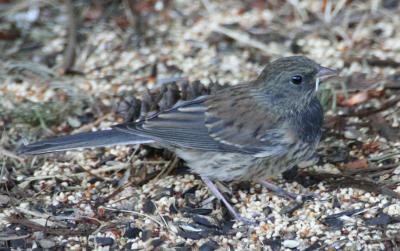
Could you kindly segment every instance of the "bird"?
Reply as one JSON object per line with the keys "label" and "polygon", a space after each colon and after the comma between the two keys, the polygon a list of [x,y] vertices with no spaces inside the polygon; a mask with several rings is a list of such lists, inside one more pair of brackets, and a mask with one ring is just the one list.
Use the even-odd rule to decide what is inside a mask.
{"label": "bird", "polygon": [[214,195],[223,202],[237,221],[248,221],[234,209],[214,184],[215,181],[257,181],[274,189],[265,179],[272,176],[276,176],[298,164],[311,158],[315,152],[321,137],[324,114],[322,106],[316,95],[321,82],[330,77],[337,75],[337,71],[323,66],[305,56],[297,55],[277,59],[267,64],[255,79],[224,88],[208,95],[204,95],[188,101],[179,101],[172,107],[132,122],[117,124],[110,129],[57,137],[21,146],[18,152],[22,155],[32,155],[83,148],[88,148],[118,145],[149,144],[170,150],[183,160],[193,173],[198,174]]}

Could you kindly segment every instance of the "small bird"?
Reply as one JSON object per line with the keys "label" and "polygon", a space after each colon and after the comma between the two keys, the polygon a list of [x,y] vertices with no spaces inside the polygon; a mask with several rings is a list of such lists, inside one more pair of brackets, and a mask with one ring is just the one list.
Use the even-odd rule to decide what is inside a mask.
{"label": "small bird", "polygon": [[278,59],[266,65],[259,76],[254,80],[221,89],[212,94],[201,96],[190,101],[179,101],[171,108],[133,122],[116,125],[108,130],[82,133],[50,139],[22,146],[19,150],[20,154],[31,155],[82,148],[137,144],[150,144],[169,149],[186,162],[191,171],[198,174],[216,197],[220,199],[237,220],[246,221],[227,201],[212,181],[243,181],[254,180],[266,185],[265,178],[278,175],[302,161],[306,161],[313,155],[320,140],[323,121],[323,109],[316,95],[320,81],[337,74],[335,70],[324,67],[304,56],[292,56]]}

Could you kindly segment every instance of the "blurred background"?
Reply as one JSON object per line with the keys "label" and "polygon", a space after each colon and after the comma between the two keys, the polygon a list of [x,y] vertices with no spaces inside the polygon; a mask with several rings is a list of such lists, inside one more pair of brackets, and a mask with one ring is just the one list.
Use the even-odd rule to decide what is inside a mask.
{"label": "blurred background", "polygon": [[[278,57],[302,54],[325,66],[338,69],[341,77],[321,86],[320,98],[326,112],[324,140],[318,150],[323,159],[317,164],[316,170],[333,170],[336,176],[306,173],[301,177],[311,177],[317,182],[335,183],[340,189],[337,194],[349,192],[348,187],[358,187],[365,193],[383,196],[385,203],[364,220],[387,215],[389,220],[371,226],[385,226],[399,221],[400,209],[386,209],[399,202],[399,159],[400,23],[399,0],[327,0],[213,1],[155,0],[91,1],[79,0],[51,1],[43,0],[25,1],[0,0],[0,212],[10,212],[19,203],[36,204],[22,196],[28,194],[47,206],[56,201],[76,207],[74,200],[68,201],[69,190],[58,186],[79,186],[88,193],[88,184],[77,180],[60,181],[56,177],[31,180],[32,176],[47,177],[56,173],[75,172],[85,166],[99,168],[108,158],[125,162],[133,152],[123,147],[121,153],[105,149],[63,157],[59,160],[43,157],[26,159],[16,155],[13,151],[24,142],[51,136],[107,127],[124,119],[124,115],[116,113],[118,105],[127,96],[149,94],[145,89],[157,90],[167,83],[183,81],[198,81],[205,86],[216,83],[233,85],[256,77],[265,64]],[[352,228],[333,237],[327,234],[321,237],[320,247],[332,247],[326,239],[347,235],[350,240],[334,247],[351,243],[359,250],[369,247],[375,250],[399,247],[398,225],[392,225],[393,235],[376,230]],[[132,179],[128,174],[112,173],[100,179],[107,186],[112,187],[112,180]],[[351,209],[354,203],[367,203],[371,207],[377,203],[349,195],[351,199],[344,199],[344,208]],[[9,239],[0,239],[0,246],[31,245],[29,241],[11,243]],[[308,234],[299,241],[299,246],[307,247],[315,243]],[[350,238],[353,230],[365,232],[369,239]],[[148,156],[152,160],[163,161],[162,153]],[[10,219],[3,218],[3,227],[9,227]],[[259,248],[264,239],[254,241],[254,247]],[[61,190],[67,199],[59,198]],[[113,246],[120,242],[113,237]],[[35,228],[30,225],[29,233]]]}

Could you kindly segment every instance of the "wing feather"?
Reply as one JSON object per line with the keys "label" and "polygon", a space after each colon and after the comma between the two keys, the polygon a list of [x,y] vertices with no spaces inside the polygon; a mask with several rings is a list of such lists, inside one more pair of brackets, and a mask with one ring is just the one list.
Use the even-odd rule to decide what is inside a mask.
{"label": "wing feather", "polygon": [[115,128],[120,130],[150,137],[155,140],[179,147],[184,147],[208,151],[236,151],[231,147],[224,147],[224,145],[214,139],[209,135],[207,127],[205,127],[205,112],[207,109],[204,105],[204,101],[210,97],[208,96],[202,96],[191,101],[186,101],[180,102],[172,108],[164,111],[142,121],[135,123],[126,124],[117,126]]}
{"label": "wing feather", "polygon": [[225,89],[211,96],[202,96],[191,101],[180,102],[170,109],[153,115],[145,120],[133,123],[116,126],[116,129],[137,134],[151,138],[157,141],[176,146],[208,151],[238,152],[243,153],[252,154],[256,156],[266,156],[269,154],[283,153],[285,149],[279,144],[283,140],[290,142],[296,139],[287,133],[287,128],[282,117],[278,114],[267,109],[253,98],[244,84],[230,89]]}

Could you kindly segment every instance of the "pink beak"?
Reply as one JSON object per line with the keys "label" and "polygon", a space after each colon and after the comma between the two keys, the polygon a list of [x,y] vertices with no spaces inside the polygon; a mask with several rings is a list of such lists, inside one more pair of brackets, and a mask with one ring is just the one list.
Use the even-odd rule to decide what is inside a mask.
{"label": "pink beak", "polygon": [[331,77],[336,76],[338,75],[338,71],[336,70],[321,66],[319,66],[319,68],[318,72],[316,76],[318,78],[322,81]]}
{"label": "pink beak", "polygon": [[320,82],[325,80],[331,77],[336,76],[338,75],[338,71],[336,70],[331,69],[326,67],[321,66],[320,65],[317,73],[316,75],[315,90],[316,91],[318,91]]}

